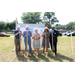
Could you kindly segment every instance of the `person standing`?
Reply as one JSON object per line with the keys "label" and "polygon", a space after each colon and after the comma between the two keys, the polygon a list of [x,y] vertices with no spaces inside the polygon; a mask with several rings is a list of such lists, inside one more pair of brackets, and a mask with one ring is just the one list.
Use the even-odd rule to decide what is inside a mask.
{"label": "person standing", "polygon": [[31,43],[31,39],[32,33],[33,32],[29,31],[29,26],[27,24],[25,28],[26,28],[26,31],[23,32],[24,41],[25,45],[25,53],[27,50],[27,42],[29,46],[29,54],[31,57],[31,50],[32,52]]}
{"label": "person standing", "polygon": [[34,28],[35,32],[35,35],[34,33],[32,37],[33,41],[33,46],[36,52],[37,50],[39,55],[40,43],[40,34],[38,32],[38,28]]}
{"label": "person standing", "polygon": [[21,52],[21,44],[20,46],[21,42],[22,31],[20,31],[20,25],[18,25],[17,28],[18,29],[14,31],[15,40],[14,38],[14,40],[16,49],[16,53],[17,55],[20,50]]}
{"label": "person standing", "polygon": [[43,39],[42,41],[43,53],[44,53],[46,47],[46,53],[49,47],[49,38],[50,36],[49,31],[47,27],[46,26],[42,35]]}
{"label": "person standing", "polygon": [[52,48],[52,38],[53,36],[53,41],[54,51],[52,51],[56,53],[54,54],[57,55],[57,43],[58,39],[57,41],[58,33],[58,32],[59,31],[55,30],[55,25],[52,25],[52,30],[48,31],[50,32],[50,36],[52,36],[48,39],[50,39],[51,50]]}

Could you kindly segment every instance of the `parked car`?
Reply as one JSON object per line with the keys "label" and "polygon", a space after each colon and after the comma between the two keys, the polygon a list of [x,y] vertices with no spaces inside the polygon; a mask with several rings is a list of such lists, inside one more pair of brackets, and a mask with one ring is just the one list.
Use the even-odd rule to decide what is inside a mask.
{"label": "parked car", "polygon": [[[72,36],[75,36],[75,32],[72,32]],[[71,36],[71,32],[70,34],[67,34],[67,36]]]}
{"label": "parked car", "polygon": [[63,33],[64,36],[70,33],[70,31]]}
{"label": "parked car", "polygon": [[[71,33],[67,33],[67,36],[70,36],[71,34]],[[75,32],[71,32],[73,33]]]}
{"label": "parked car", "polygon": [[0,37],[10,37],[10,35],[5,33],[0,33]]}

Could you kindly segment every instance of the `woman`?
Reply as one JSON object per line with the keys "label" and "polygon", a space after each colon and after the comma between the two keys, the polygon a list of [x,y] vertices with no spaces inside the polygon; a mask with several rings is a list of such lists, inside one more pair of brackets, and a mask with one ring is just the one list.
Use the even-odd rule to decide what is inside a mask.
{"label": "woman", "polygon": [[42,42],[43,52],[43,54],[46,47],[46,53],[49,47],[49,38],[50,36],[49,31],[47,27],[45,27],[44,32],[42,34],[43,39]]}
{"label": "woman", "polygon": [[37,50],[39,55],[40,43],[40,34],[38,32],[38,28],[33,29],[35,30],[35,35],[34,33],[32,37],[33,41],[33,46],[35,50],[36,52]]}

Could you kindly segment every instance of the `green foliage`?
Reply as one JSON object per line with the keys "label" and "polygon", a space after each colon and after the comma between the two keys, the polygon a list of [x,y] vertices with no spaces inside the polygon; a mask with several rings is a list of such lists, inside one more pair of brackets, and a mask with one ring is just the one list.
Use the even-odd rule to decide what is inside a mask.
{"label": "green foliage", "polygon": [[51,28],[51,24],[53,24],[57,22],[59,22],[55,16],[55,12],[46,12],[45,11],[44,16],[46,20],[45,24],[48,25],[49,28]]}
{"label": "green foliage", "polygon": [[75,23],[73,22],[69,22],[68,24],[64,25],[56,24],[55,28],[59,30],[59,29],[70,30],[75,29]]}
{"label": "green foliage", "polygon": [[15,29],[15,21],[9,23],[9,22],[6,23],[2,21],[0,21],[0,33],[3,29],[4,30],[7,32],[7,30],[11,30]]}
{"label": "green foliage", "polygon": [[64,29],[65,31],[65,27],[67,26],[58,24],[55,26],[56,27],[54,28],[59,30],[60,29]]}
{"label": "green foliage", "polygon": [[75,25],[73,25],[72,28],[73,29],[75,30]]}
{"label": "green foliage", "polygon": [[23,23],[35,24],[41,22],[42,22],[41,17],[40,18],[41,13],[39,12],[29,12],[25,13],[22,13],[21,20],[22,18]]}
{"label": "green foliage", "polygon": [[75,25],[75,23],[73,22],[71,22],[66,25],[66,30],[71,30],[73,25]]}
{"label": "green foliage", "polygon": [[4,29],[5,22],[1,21],[0,22],[0,31],[1,33],[2,29]]}
{"label": "green foliage", "polygon": [[15,21],[14,21],[10,23],[9,24],[9,29],[11,30],[15,29]]}
{"label": "green foliage", "polygon": [[6,33],[9,28],[9,23],[5,23],[4,30],[6,30]]}

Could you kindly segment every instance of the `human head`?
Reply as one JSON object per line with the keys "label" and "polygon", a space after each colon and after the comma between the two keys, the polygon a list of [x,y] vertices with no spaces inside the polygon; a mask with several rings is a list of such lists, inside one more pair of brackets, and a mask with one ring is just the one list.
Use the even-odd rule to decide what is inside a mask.
{"label": "human head", "polygon": [[29,26],[27,25],[25,26],[26,30],[29,30]]}
{"label": "human head", "polygon": [[38,33],[38,28],[36,27],[35,29],[34,27],[35,33]]}
{"label": "human head", "polygon": [[17,25],[17,29],[19,32],[20,28],[20,25]]}
{"label": "human head", "polygon": [[56,29],[55,28],[55,25],[52,25],[52,30]]}
{"label": "human head", "polygon": [[46,32],[50,31],[48,29],[48,27],[45,27],[44,31]]}

